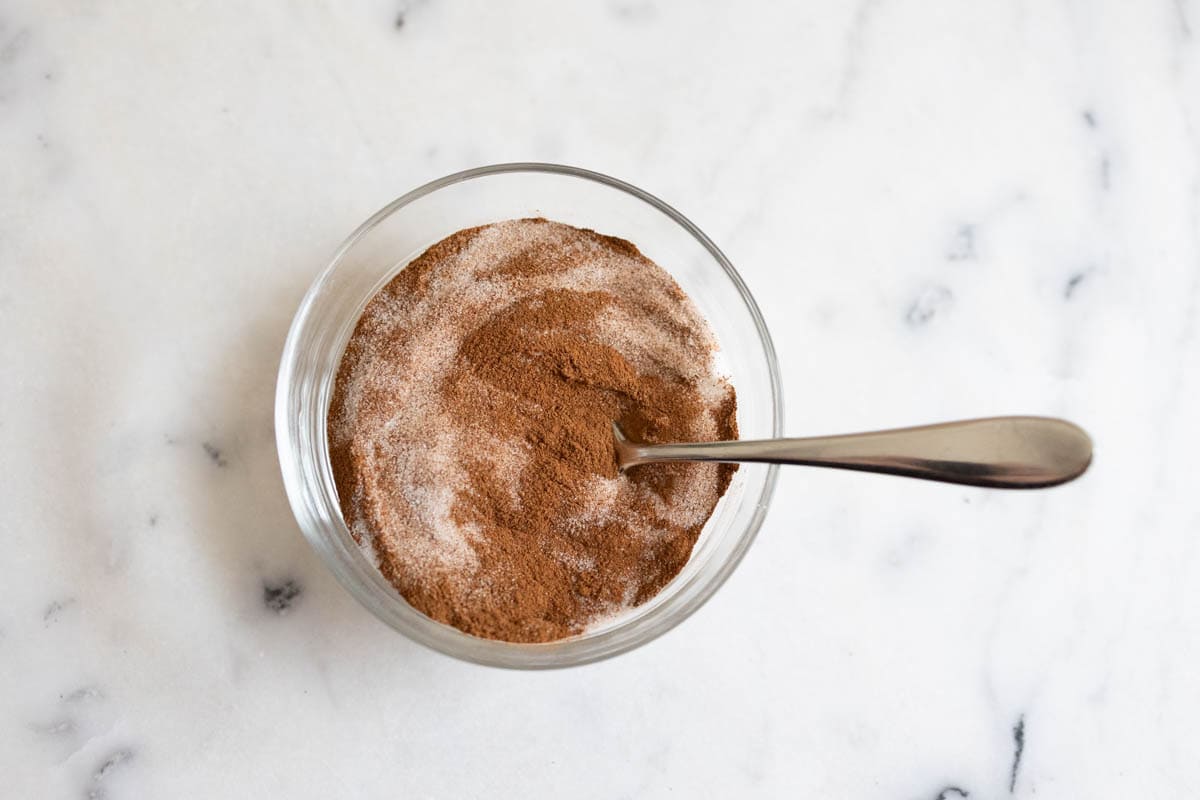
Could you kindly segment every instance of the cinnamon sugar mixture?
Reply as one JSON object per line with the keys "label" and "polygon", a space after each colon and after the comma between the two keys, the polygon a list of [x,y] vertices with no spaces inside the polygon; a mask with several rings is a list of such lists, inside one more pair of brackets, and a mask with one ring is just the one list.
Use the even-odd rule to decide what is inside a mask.
{"label": "cinnamon sugar mixture", "polygon": [[609,425],[618,419],[631,438],[653,441],[736,439],[735,393],[714,370],[715,342],[704,320],[671,277],[626,241],[542,219],[523,219],[463,230],[434,245],[405,268],[370,301],[356,327],[338,371],[328,421],[331,460],[344,517],[353,534],[410,604],[430,617],[477,636],[517,642],[545,642],[577,634],[591,623],[647,601],[680,571],[734,471],[732,465],[694,464],[646,465],[618,474]]}

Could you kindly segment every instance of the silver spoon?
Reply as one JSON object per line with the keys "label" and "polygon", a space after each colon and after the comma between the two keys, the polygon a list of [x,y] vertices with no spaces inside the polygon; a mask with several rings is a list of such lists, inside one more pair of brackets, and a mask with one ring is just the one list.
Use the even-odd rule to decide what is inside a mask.
{"label": "silver spoon", "polygon": [[699,443],[647,444],[628,440],[615,422],[613,428],[618,466],[623,471],[638,464],[675,461],[756,462],[808,465],[892,474],[944,482],[995,488],[1040,488],[1062,484],[1083,474],[1092,459],[1092,440],[1080,427],[1061,419],[1027,416],[1011,416],[968,420],[874,432],[818,437],[768,440],[745,440]]}

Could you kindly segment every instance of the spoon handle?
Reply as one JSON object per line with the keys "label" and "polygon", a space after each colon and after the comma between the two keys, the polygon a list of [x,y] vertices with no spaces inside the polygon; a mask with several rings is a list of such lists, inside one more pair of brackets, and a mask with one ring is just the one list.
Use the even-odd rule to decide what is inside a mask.
{"label": "spoon handle", "polygon": [[645,462],[675,461],[760,462],[819,466],[899,475],[937,481],[994,488],[1039,488],[1061,484],[1082,475],[1092,460],[1092,440],[1080,427],[1061,419],[1027,416],[1011,416],[968,420],[874,432],[807,438],[668,444],[641,444],[618,438],[617,449],[622,468]]}

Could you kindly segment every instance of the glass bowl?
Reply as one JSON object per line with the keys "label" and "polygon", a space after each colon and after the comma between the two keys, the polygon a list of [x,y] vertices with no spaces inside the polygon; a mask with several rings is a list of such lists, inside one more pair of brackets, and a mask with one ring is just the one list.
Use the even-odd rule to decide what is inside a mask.
{"label": "glass bowl", "polygon": [[539,216],[630,240],[674,277],[709,322],[719,343],[718,366],[736,388],[741,438],[780,437],[782,409],[777,365],[771,340],[754,300],[727,258],[695,225],[659,199],[627,183],[591,171],[552,164],[518,163],[488,166],[449,175],[407,193],[371,217],[350,236],[306,294],[292,323],[283,353],[277,386],[275,420],[278,454],[289,500],[301,530],[340,583],[378,618],[415,641],[452,656],[482,664],[514,668],[551,668],[587,663],[621,653],[655,639],[690,615],[718,589],[746,552],[763,520],[776,480],[777,466],[743,464],[700,535],[688,564],[657,596],[625,615],[573,637],[545,644],[520,644],[477,638],[431,619],[409,605],[354,543],[340,511],[328,455],[326,417],[337,367],[356,322],[369,299],[402,268],[431,245],[460,229],[508,219]]}

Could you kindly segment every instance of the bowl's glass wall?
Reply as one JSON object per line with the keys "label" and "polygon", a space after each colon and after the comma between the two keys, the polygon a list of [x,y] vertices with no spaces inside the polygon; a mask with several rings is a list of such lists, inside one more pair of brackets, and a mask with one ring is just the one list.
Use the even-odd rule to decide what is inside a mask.
{"label": "bowl's glass wall", "polygon": [[276,425],[281,464],[290,500],[302,530],[342,584],[378,617],[413,639],[459,658],[508,667],[553,667],[587,662],[628,650],[673,627],[707,599],[737,563],[758,528],[774,483],[776,467],[744,464],[704,530],[690,562],[659,595],[631,613],[577,637],[549,644],[521,645],[479,639],[433,621],[408,605],[355,545],[340,515],[328,459],[325,419],[337,365],[360,312],[374,292],[423,249],[460,229],[506,219],[540,216],[627,239],[674,276],[710,324],[721,346],[720,365],[738,391],[738,424],[742,439],[778,436],[782,427],[775,358],[760,316],[739,278],[718,250],[684,218],[640,190],[598,174],[552,165],[525,164],[490,167],[453,175],[412,192],[379,212],[348,240],[306,296],[294,322],[285,349],[277,393]]}

